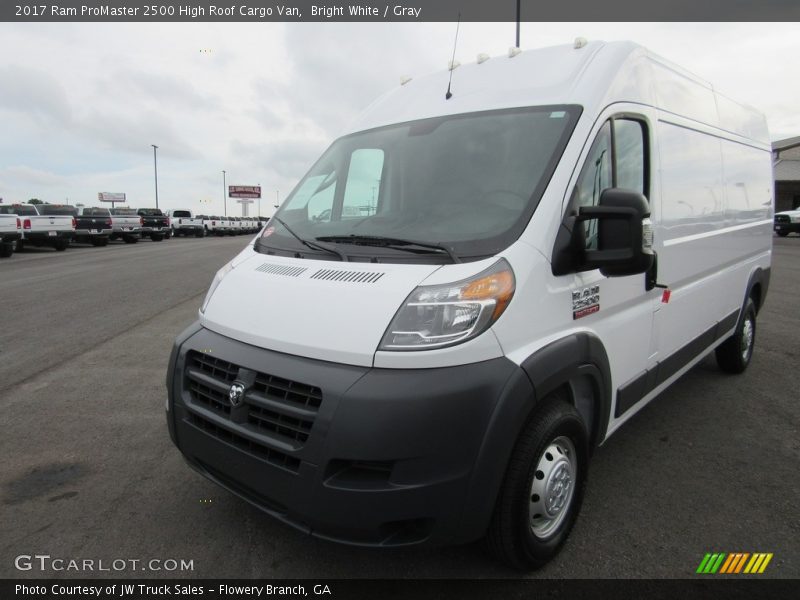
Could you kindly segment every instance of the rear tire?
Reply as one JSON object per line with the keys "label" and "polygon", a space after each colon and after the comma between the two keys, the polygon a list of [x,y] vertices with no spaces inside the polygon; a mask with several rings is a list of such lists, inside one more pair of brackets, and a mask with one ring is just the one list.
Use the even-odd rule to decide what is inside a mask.
{"label": "rear tire", "polygon": [[54,247],[56,251],[65,251],[69,245],[69,241],[63,240],[59,240],[55,242]]}
{"label": "rear tire", "polygon": [[486,537],[488,548],[500,561],[513,568],[526,571],[541,567],[559,552],[574,524],[581,506],[586,481],[588,461],[588,437],[584,423],[574,407],[559,396],[554,395],[545,399],[530,418],[518,439],[509,462]]}
{"label": "rear tire", "polygon": [[745,304],[741,318],[733,334],[715,350],[717,363],[723,371],[734,374],[742,373],[750,363],[754,349],[756,329],[756,309],[752,298],[748,298]]}
{"label": "rear tire", "polygon": [[91,240],[91,244],[96,247],[102,247],[107,246],[109,241],[108,238],[102,237],[104,238],[92,238]]}
{"label": "rear tire", "polygon": [[4,258],[11,257],[14,251],[14,242],[5,242],[0,245],[0,257]]}
{"label": "rear tire", "polygon": [[137,243],[139,239],[138,237],[130,236],[124,236],[123,239],[126,244],[132,244]]}
{"label": "rear tire", "polygon": [[205,237],[205,234],[203,230],[201,230],[194,234],[196,238],[201,238]]}
{"label": "rear tire", "polygon": [[777,234],[778,236],[783,237],[784,237],[788,236],[789,232],[790,231],[778,231]]}
{"label": "rear tire", "polygon": [[159,242],[163,240],[165,236],[161,235],[151,235],[151,240],[154,242]]}
{"label": "rear tire", "polygon": [[20,239],[16,241],[15,251],[18,252],[22,251],[24,248],[24,240]]}

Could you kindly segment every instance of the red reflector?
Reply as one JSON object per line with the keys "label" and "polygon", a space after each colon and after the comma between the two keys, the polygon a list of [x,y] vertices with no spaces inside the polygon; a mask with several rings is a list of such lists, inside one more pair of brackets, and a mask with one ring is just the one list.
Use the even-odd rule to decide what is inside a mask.
{"label": "red reflector", "polygon": [[667,302],[668,304],[671,296],[671,292],[669,289],[665,289],[662,294],[662,297],[661,302],[666,304]]}

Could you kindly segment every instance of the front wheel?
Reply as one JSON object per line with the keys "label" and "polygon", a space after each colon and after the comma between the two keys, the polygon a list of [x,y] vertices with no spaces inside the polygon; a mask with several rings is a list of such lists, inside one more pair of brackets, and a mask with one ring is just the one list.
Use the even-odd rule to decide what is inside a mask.
{"label": "front wheel", "polygon": [[735,374],[742,373],[750,363],[754,348],[756,329],[756,309],[752,298],[748,298],[744,308],[742,316],[733,334],[715,350],[717,363],[723,371]]}
{"label": "front wheel", "polygon": [[588,461],[588,436],[582,419],[573,406],[558,396],[550,396],[536,409],[518,439],[507,468],[486,538],[489,548],[496,557],[507,565],[520,570],[529,570],[541,567],[559,552],[575,521],[581,505],[586,481]]}

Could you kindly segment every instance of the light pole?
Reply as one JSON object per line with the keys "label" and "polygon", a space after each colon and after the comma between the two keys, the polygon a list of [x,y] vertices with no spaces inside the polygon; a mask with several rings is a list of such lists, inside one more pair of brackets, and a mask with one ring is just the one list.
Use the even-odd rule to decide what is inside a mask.
{"label": "light pole", "polygon": [[155,195],[156,209],[158,209],[158,189],[157,166],[157,152],[158,146],[153,144],[150,145],[153,147],[154,153],[154,167],[155,189]]}
{"label": "light pole", "polygon": [[261,214],[261,209],[260,205],[261,199],[260,187],[261,187],[260,183],[258,183],[259,190],[258,201],[258,214],[259,218]]}
{"label": "light pole", "polygon": [[279,200],[279,190],[276,190],[276,203],[273,207],[277,210],[278,209],[280,205]]}
{"label": "light pole", "polygon": [[224,216],[228,217],[227,216],[227,194],[226,175],[226,171],[222,169],[223,179],[223,192],[224,212]]}

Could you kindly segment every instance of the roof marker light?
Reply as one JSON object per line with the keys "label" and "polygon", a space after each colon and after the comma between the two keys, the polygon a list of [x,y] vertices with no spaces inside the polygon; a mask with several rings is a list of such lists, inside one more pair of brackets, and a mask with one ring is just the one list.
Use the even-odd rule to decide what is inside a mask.
{"label": "roof marker light", "polygon": [[574,41],[574,49],[580,49],[586,46],[588,43],[587,39],[583,37],[576,37]]}
{"label": "roof marker light", "polygon": [[452,60],[448,62],[448,71],[452,71],[459,67],[461,63],[456,60]]}
{"label": "roof marker light", "polygon": [[413,79],[409,76],[401,76],[400,81],[400,85],[403,86],[410,82]]}
{"label": "roof marker light", "polygon": [[518,47],[510,47],[508,53],[508,58],[512,58],[520,54],[523,51]]}
{"label": "roof marker light", "polygon": [[481,53],[477,55],[477,64],[481,64],[484,62],[488,61],[491,57],[487,54],[485,53]]}

